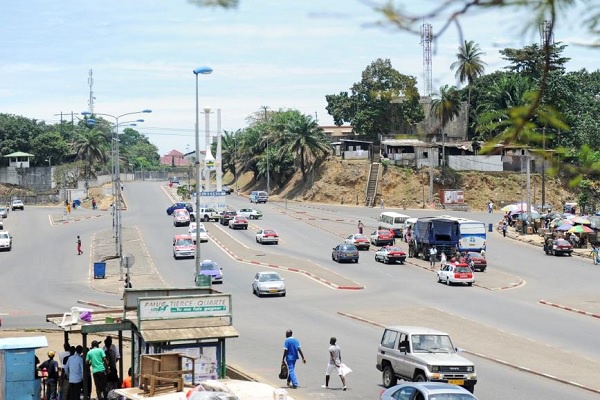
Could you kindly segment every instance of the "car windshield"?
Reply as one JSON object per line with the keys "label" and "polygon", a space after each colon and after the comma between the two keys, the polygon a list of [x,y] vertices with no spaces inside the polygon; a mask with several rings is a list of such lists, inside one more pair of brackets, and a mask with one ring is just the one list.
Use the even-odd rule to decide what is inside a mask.
{"label": "car windshield", "polygon": [[193,245],[193,240],[191,239],[177,239],[176,244],[178,246],[186,246]]}
{"label": "car windshield", "polygon": [[455,271],[458,273],[464,273],[471,272],[470,268],[466,267],[457,267]]}
{"label": "car windshield", "polygon": [[281,281],[281,279],[279,275],[277,274],[264,274],[259,277],[259,282],[277,281]]}
{"label": "car windshield", "polygon": [[0,233],[0,238],[3,239],[9,239],[9,234],[7,233]]}
{"label": "car windshield", "polygon": [[565,246],[569,246],[571,244],[567,241],[562,239],[558,240],[556,242],[557,245]]}
{"label": "car windshield", "polygon": [[386,251],[393,252],[399,252],[403,250],[397,247],[386,247],[388,248],[384,248],[388,250]]}
{"label": "car windshield", "polygon": [[342,245],[344,246],[340,246],[340,250],[347,251],[355,251],[357,250],[355,246],[353,245]]}
{"label": "car windshield", "polygon": [[217,270],[218,268],[217,264],[212,262],[208,263],[201,263],[200,269],[204,271],[206,271]]}
{"label": "car windshield", "polygon": [[454,353],[454,348],[450,339],[449,335],[442,335],[428,334],[426,335],[412,335],[411,339],[412,343],[413,350],[418,353],[422,353],[426,352],[433,353]]}
{"label": "car windshield", "polygon": [[275,231],[271,230],[264,230],[263,233],[265,235],[271,235],[275,234]]}
{"label": "car windshield", "polygon": [[355,236],[354,234],[354,238],[355,240],[360,239],[368,240],[366,236],[360,234],[356,234]]}

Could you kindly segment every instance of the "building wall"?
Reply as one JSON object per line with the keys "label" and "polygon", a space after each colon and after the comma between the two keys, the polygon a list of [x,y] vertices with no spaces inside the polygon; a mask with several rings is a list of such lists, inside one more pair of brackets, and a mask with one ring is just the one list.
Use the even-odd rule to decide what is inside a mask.
{"label": "building wall", "polygon": [[502,156],[498,155],[489,156],[485,155],[469,155],[465,156],[448,156],[448,166],[454,170],[465,171],[490,171],[501,172],[504,170]]}

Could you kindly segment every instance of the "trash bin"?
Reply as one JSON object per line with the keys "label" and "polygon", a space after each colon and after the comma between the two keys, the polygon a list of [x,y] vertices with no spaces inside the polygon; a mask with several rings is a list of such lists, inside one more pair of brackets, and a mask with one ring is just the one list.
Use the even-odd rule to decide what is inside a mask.
{"label": "trash bin", "polygon": [[94,265],[94,279],[103,279],[105,278],[106,268],[106,263],[104,262],[95,262]]}
{"label": "trash bin", "polygon": [[493,232],[493,223],[489,223],[488,228],[488,232]]}

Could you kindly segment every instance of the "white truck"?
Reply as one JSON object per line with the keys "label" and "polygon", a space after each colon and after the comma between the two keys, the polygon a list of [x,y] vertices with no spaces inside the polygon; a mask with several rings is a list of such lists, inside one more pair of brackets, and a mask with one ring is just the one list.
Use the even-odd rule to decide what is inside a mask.
{"label": "white truck", "polygon": [[[199,220],[202,221],[206,222],[211,221],[219,221],[220,217],[220,214],[216,209],[212,208],[200,208],[199,212],[197,213],[199,216]],[[191,220],[192,222],[196,221],[196,212],[194,211],[190,213]]]}

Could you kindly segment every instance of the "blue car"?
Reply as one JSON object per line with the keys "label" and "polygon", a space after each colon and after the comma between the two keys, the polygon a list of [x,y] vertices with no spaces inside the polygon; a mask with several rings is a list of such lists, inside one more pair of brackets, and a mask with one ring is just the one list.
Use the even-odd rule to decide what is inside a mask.
{"label": "blue car", "polygon": [[343,243],[333,248],[332,255],[332,260],[336,261],[339,263],[343,261],[347,261],[351,262],[358,263],[359,255],[356,245]]}
{"label": "blue car", "polygon": [[200,265],[200,271],[199,275],[210,276],[211,278],[211,283],[223,283],[223,274],[221,269],[216,262],[209,260],[203,260]]}
{"label": "blue car", "polygon": [[166,209],[166,210],[167,215],[172,215],[175,210],[178,209],[186,209],[189,213],[193,212],[193,205],[190,203],[177,202],[179,203],[175,203]]}

